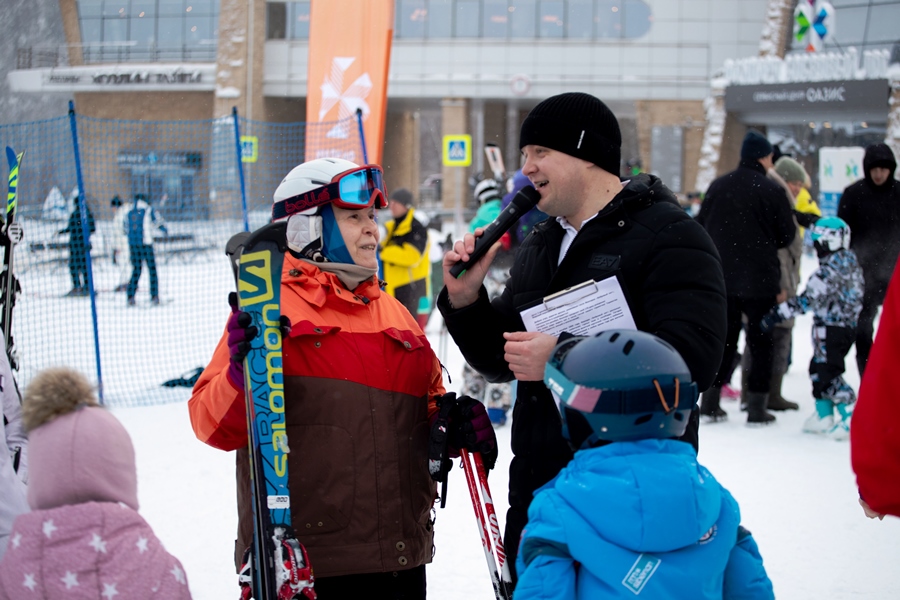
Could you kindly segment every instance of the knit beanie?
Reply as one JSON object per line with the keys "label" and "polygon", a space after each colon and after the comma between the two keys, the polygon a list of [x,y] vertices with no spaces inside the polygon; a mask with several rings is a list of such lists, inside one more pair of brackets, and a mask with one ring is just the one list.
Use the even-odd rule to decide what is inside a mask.
{"label": "knit beanie", "polygon": [[414,202],[412,193],[407,188],[398,188],[390,193],[389,200],[398,202],[407,207],[413,206]]}
{"label": "knit beanie", "polygon": [[805,186],[809,186],[809,177],[802,165],[790,157],[782,156],[775,164],[775,169],[785,182],[790,183],[795,182]]}
{"label": "knit beanie", "polygon": [[741,153],[741,158],[752,160],[763,158],[773,153],[773,147],[766,137],[754,130],[749,130],[745,136],[742,144]]}
{"label": "knit beanie", "polygon": [[617,177],[620,173],[621,135],[617,118],[602,101],[587,93],[571,92],[551,97],[541,102],[531,110],[522,125],[520,132],[519,148],[529,145],[537,145],[556,150],[577,158],[591,162]]}
{"label": "knit beanie", "polygon": [[51,368],[39,373],[25,390],[23,405],[23,422],[29,433],[29,469],[28,502],[34,511],[87,502],[122,502],[133,509],[138,510],[136,469],[134,448],[126,430],[112,414],[98,404],[92,387],[82,374],[67,368]]}

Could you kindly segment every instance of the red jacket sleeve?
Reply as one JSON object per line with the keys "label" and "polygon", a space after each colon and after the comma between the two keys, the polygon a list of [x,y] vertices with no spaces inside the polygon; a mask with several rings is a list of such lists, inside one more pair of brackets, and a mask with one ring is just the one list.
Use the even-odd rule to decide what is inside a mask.
{"label": "red jacket sleeve", "polygon": [[900,397],[897,392],[896,368],[900,361],[900,265],[895,270],[888,289],[879,326],[860,387],[859,398],[853,415],[850,433],[852,467],[856,475],[861,497],[878,513],[900,516]]}
{"label": "red jacket sleeve", "polygon": [[228,379],[227,374],[230,358],[225,335],[223,335],[208,366],[203,372],[194,387],[188,406],[192,427],[198,439],[214,447],[228,451],[247,446],[248,438],[245,396]]}

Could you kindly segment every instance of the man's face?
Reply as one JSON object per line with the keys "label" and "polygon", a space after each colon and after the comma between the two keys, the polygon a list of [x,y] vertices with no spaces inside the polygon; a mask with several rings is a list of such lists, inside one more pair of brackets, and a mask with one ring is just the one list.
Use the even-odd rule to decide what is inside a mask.
{"label": "man's face", "polygon": [[890,169],[883,167],[873,167],[870,171],[870,176],[872,180],[875,185],[879,186],[883,185],[887,181],[890,176]]}
{"label": "man's face", "polygon": [[408,210],[407,206],[404,204],[395,200],[389,200],[389,209],[394,219],[398,219],[404,216]]}
{"label": "man's face", "polygon": [[541,196],[538,206],[541,210],[551,216],[571,216],[578,212],[586,192],[585,173],[590,163],[561,152],[537,145],[526,145],[521,149],[525,161],[521,171],[529,179]]}

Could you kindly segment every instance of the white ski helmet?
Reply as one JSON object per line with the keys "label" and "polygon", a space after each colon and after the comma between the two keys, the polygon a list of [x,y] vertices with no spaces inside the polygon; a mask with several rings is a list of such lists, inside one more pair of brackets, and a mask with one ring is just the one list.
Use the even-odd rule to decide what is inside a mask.
{"label": "white ski helmet", "polygon": [[818,219],[810,230],[810,238],[813,242],[820,256],[826,255],[840,250],[849,248],[850,238],[851,233],[849,225],[842,219],[838,217],[830,216]]}
{"label": "white ski helmet", "polygon": [[[320,158],[303,163],[293,168],[284,178],[275,190],[273,198],[275,204],[330,184],[336,176],[348,171],[358,169],[358,165],[350,161],[338,158]],[[323,262],[323,226],[321,214],[322,206],[317,206],[303,211],[272,219],[277,220],[288,219],[287,232],[287,243],[289,248],[317,262]]]}

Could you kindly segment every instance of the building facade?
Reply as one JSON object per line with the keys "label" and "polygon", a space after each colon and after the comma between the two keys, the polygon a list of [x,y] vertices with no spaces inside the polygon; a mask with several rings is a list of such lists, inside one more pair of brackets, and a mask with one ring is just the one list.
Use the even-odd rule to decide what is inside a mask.
{"label": "building facade", "polygon": [[[623,130],[623,174],[634,168],[659,173],[677,193],[694,189],[707,117],[703,102],[710,93],[710,80],[727,61],[758,56],[772,0],[396,0],[394,37],[389,74],[387,125],[383,160],[389,186],[421,189],[421,194],[452,201],[463,178],[451,167],[441,166],[441,139],[444,134],[469,133],[476,151],[465,178],[487,169],[480,147],[490,142],[501,146],[510,171],[518,165],[518,128],[525,114],[540,100],[563,91],[584,91],[603,99],[620,118]],[[22,44],[17,50],[17,65],[8,77],[13,95],[61,93],[73,96],[80,115],[139,120],[185,120],[213,118],[230,114],[234,105],[242,116],[263,122],[305,121],[306,94],[320,84],[307,80],[311,2],[281,0],[57,0],[66,43],[50,46]],[[864,2],[869,12],[886,3]],[[443,186],[423,185],[442,180]]]}

